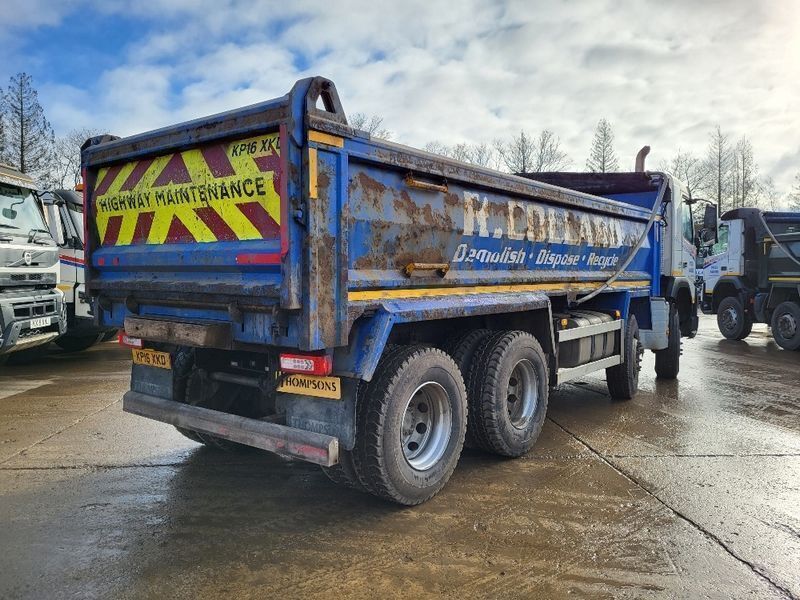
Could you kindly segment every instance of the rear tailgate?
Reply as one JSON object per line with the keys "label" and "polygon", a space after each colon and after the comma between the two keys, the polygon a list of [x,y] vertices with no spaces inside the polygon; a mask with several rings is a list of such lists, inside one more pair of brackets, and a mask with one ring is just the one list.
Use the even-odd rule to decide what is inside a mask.
{"label": "rear tailgate", "polygon": [[[84,177],[86,182],[87,282],[91,294],[98,299],[100,324],[121,327],[128,316],[180,319],[186,321],[225,321],[242,325],[245,319],[267,314],[288,297],[281,267],[289,245],[286,219],[290,152],[285,150],[291,122],[290,96],[275,101],[126,139],[102,138],[90,141],[83,151]],[[265,342],[264,335],[254,340],[243,334],[241,342]]]}

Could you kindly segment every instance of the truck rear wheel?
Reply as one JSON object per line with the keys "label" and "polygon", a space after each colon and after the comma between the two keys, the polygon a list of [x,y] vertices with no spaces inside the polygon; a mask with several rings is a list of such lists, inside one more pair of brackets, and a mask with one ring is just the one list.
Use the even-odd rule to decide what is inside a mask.
{"label": "truck rear wheel", "polygon": [[753,322],[751,317],[747,314],[738,298],[732,296],[728,296],[721,301],[717,311],[717,321],[719,330],[725,338],[732,340],[743,340],[751,333]]}
{"label": "truck rear wheel", "polygon": [[363,483],[372,494],[403,505],[417,505],[429,499],[439,492],[449,479],[456,465],[462,449],[466,426],[466,394],[463,378],[452,358],[439,349],[421,346],[398,346],[387,352],[381,360],[372,380],[366,384],[362,402],[358,410],[356,445],[353,454],[354,466]]}
{"label": "truck rear wheel", "polygon": [[771,323],[772,333],[776,343],[781,347],[787,350],[796,350],[800,349],[800,305],[792,301],[786,301],[778,305],[773,314]]}
{"label": "truck rear wheel", "polygon": [[537,440],[545,419],[549,392],[547,360],[539,343],[532,335],[521,331],[507,331],[492,335],[475,355],[469,377],[469,389],[470,427],[477,445],[490,452],[506,457],[518,457],[528,452]]}
{"label": "truck rear wheel", "polygon": [[631,399],[635,396],[638,390],[638,381],[641,368],[641,360],[643,353],[643,349],[639,340],[639,332],[638,323],[635,316],[631,314],[628,319],[624,337],[624,358],[621,364],[606,369],[607,386],[610,394],[613,398],[626,400]]}
{"label": "truck rear wheel", "polygon": [[655,352],[655,369],[657,377],[665,379],[673,379],[678,376],[680,363],[681,349],[681,336],[679,315],[675,306],[670,307],[670,314],[668,336],[668,348]]}
{"label": "truck rear wheel", "polygon": [[85,350],[99,342],[103,336],[99,334],[90,334],[92,335],[78,336],[63,336],[56,339],[54,343],[66,352],[76,352]]}
{"label": "truck rear wheel", "polygon": [[342,448],[339,449],[339,463],[331,467],[321,467],[324,473],[334,483],[362,492],[368,490],[362,485],[354,463],[352,452]]}
{"label": "truck rear wheel", "polygon": [[[487,329],[476,329],[452,337],[444,346],[444,351],[450,355],[456,363],[464,378],[467,383],[473,361],[478,349],[485,344],[493,332]],[[464,446],[468,448],[473,448],[477,447],[473,430],[472,418],[468,416],[467,429]]]}

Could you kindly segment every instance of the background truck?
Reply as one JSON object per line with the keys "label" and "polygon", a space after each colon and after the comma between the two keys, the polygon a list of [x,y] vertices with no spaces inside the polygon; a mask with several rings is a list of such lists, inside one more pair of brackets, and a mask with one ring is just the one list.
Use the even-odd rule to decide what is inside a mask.
{"label": "background truck", "polygon": [[320,77],[298,81],[285,97],[124,139],[107,136],[89,139],[83,148],[87,216],[87,284],[99,326],[125,328],[122,340],[133,348],[131,388],[122,401],[126,411],[175,425],[188,437],[221,448],[249,445],[319,464],[333,480],[407,506],[423,502],[443,488],[458,460],[464,441],[500,456],[519,457],[533,447],[544,421],[550,387],[604,370],[610,395],[624,400],[635,396],[643,350],[654,350],[664,376],[676,377],[680,352],[680,313],[671,309],[661,272],[665,242],[681,224],[669,216],[676,197],[671,177],[647,178],[650,203],[610,199],[465,164],[378,139],[349,126],[333,83]]}
{"label": "background truck", "polygon": [[800,350],[800,212],[766,212],[753,208],[741,208],[726,212],[721,218],[718,241],[711,248],[703,263],[703,311],[717,316],[717,322],[721,333],[728,339],[741,340],[750,335],[754,321],[770,324],[775,342],[786,350]]}
{"label": "background truck", "polygon": [[105,328],[95,325],[91,310],[91,303],[85,291],[84,272],[83,199],[82,194],[74,190],[51,190],[40,195],[39,199],[50,231],[59,248],[60,270],[60,282],[58,286],[63,293],[67,317],[67,326],[66,333],[55,340],[55,344],[67,351],[71,352],[84,350],[98,342],[112,339],[117,333],[117,328]]}
{"label": "background truck", "polygon": [[0,164],[0,359],[15,353],[15,358],[28,358],[40,351],[48,343],[63,333],[66,323],[62,293],[57,288],[59,269],[58,249],[47,229],[38,204],[34,196],[36,187],[34,181],[28,176],[6,165]]}

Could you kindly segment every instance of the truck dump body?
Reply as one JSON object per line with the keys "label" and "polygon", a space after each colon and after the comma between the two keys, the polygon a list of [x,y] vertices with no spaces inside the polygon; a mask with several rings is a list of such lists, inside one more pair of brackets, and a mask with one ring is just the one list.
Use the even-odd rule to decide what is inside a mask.
{"label": "truck dump body", "polygon": [[88,284],[99,325],[123,328],[134,353],[131,389],[124,397],[124,410],[173,425],[190,438],[217,447],[245,444],[320,464],[332,478],[402,504],[418,504],[439,491],[454,469],[467,430],[467,398],[487,399],[469,408],[477,444],[503,456],[520,456],[530,449],[543,425],[549,387],[605,368],[611,395],[629,399],[636,391],[642,350],[669,352],[671,377],[677,374],[680,338],[668,338],[669,303],[661,297],[661,225],[654,226],[666,187],[658,184],[648,202],[623,202],[468,165],[381,140],[350,128],[331,81],[315,78],[298,82],[284,98],[126,139],[96,138],[85,144]]}
{"label": "truck dump body", "polygon": [[[317,110],[304,115],[300,83],[289,96],[249,108],[130,138],[88,146],[84,152],[90,221],[90,289],[110,310],[99,311],[103,326],[122,327],[132,305],[140,316],[172,316],[231,323],[230,343],[278,345],[313,350],[345,345],[354,316],[384,300],[529,291],[559,294],[592,290],[614,272],[644,231],[651,208],[601,198],[474,167],[366,136],[348,127],[342,113]],[[651,276],[659,262],[655,229],[615,285],[658,292],[658,278]],[[301,311],[278,322],[271,307]]]}

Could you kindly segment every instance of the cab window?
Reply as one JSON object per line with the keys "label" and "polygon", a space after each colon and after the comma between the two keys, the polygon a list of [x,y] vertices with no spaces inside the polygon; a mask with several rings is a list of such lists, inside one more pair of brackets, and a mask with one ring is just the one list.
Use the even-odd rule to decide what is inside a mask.
{"label": "cab window", "polygon": [[684,203],[682,213],[682,224],[683,236],[689,243],[693,245],[695,241],[694,238],[694,231],[691,208],[686,204]]}
{"label": "cab window", "polygon": [[718,231],[718,241],[711,248],[711,255],[716,255],[724,253],[727,251],[729,242],[729,226],[726,224],[720,224]]}

